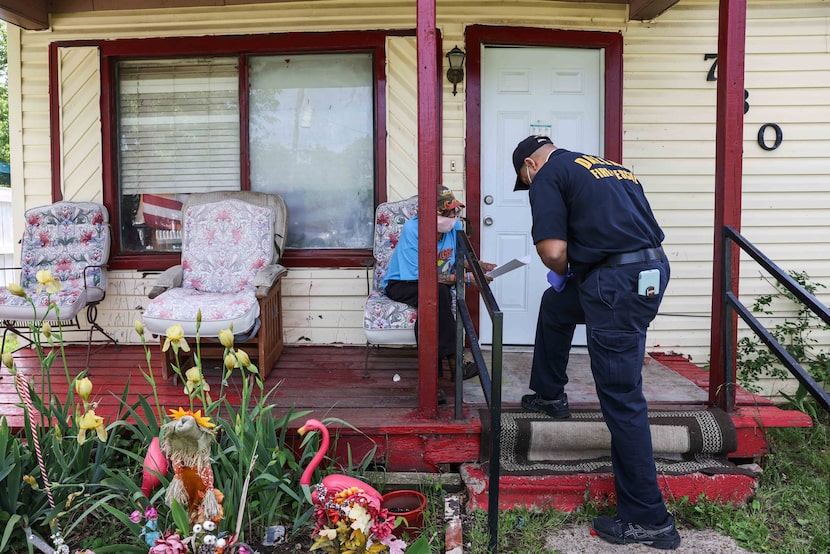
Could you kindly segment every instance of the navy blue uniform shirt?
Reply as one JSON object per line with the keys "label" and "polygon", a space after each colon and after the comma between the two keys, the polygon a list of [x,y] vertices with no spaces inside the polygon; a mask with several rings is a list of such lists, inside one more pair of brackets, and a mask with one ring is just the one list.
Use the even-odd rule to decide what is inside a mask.
{"label": "navy blue uniform shirt", "polygon": [[603,261],[609,255],[628,252],[661,245],[664,235],[655,218],[641,186],[631,171],[612,161],[559,148],[553,152],[548,160],[535,176],[529,191],[532,214],[532,235],[534,244],[546,239],[566,240],[568,260],[574,272],[581,273]]}

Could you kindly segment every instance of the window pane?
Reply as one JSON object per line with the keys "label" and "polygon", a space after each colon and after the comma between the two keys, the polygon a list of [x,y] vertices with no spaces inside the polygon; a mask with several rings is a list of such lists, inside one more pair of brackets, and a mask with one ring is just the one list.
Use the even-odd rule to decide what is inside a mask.
{"label": "window pane", "polygon": [[125,251],[175,251],[181,248],[180,214],[181,203],[189,192],[217,190],[239,189],[240,167],[238,84],[238,61],[235,57],[190,59],[121,61],[118,65],[119,174],[121,206],[121,248]]}
{"label": "window pane", "polygon": [[252,57],[250,63],[249,119],[251,184],[253,190],[280,194],[286,200],[289,216],[288,248],[372,248],[375,162],[374,111],[372,55],[365,53],[339,54]]}

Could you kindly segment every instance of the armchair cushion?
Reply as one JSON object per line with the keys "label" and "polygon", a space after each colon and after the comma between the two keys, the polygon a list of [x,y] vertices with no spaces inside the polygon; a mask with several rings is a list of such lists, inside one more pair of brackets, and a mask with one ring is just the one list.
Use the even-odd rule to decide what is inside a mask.
{"label": "armchair cushion", "polygon": [[[0,288],[0,318],[10,320],[24,320],[41,319],[47,311],[51,299],[58,306],[61,321],[71,320],[89,303],[100,301],[105,295],[107,284],[107,274],[105,268],[110,250],[110,233],[107,210],[103,205],[90,202],[60,202],[30,209],[25,214],[26,225],[21,242],[21,271],[19,284],[34,301],[35,309],[24,299],[10,294],[5,287]],[[49,269],[52,275],[61,285],[61,291],[48,295],[43,289],[38,293],[37,271]],[[46,319],[55,322],[58,318],[53,310]]]}
{"label": "armchair cushion", "polygon": [[236,331],[246,331],[253,327],[260,312],[254,289],[249,287],[239,291],[226,293],[214,293],[179,287],[170,289],[149,303],[143,316],[146,327],[152,330],[163,330],[176,323],[182,325],[185,336],[196,337],[196,314],[201,308],[202,316],[199,334],[206,337],[216,337],[222,329],[227,329],[232,322]]}
{"label": "armchair cushion", "polygon": [[205,292],[225,293],[236,292],[252,287],[255,274],[270,263],[273,255],[274,213],[269,209],[233,199],[220,202],[188,206],[184,214],[184,236],[182,260],[183,276],[183,287]]}
{"label": "armchair cushion", "polygon": [[[66,288],[50,295],[43,291],[39,294],[33,291],[26,291],[34,301],[35,309],[26,299],[11,294],[6,287],[0,287],[0,317],[5,320],[31,321],[35,319],[41,320],[47,313],[49,303],[53,301],[60,311],[60,317],[63,321],[74,319],[80,311],[87,303],[87,292],[81,288]],[[52,310],[45,319],[51,321],[57,321],[57,313]]]}

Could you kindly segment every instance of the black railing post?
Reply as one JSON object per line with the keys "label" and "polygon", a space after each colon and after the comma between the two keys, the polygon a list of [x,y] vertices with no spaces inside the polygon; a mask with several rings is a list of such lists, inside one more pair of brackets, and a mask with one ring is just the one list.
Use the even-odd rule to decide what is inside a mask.
{"label": "black railing post", "polygon": [[498,546],[498,529],[500,474],[500,451],[502,384],[503,313],[497,310],[492,316],[493,332],[492,357],[492,384],[490,417],[491,437],[489,448],[489,460],[488,525],[490,533],[489,552],[496,553]]}
{"label": "black railing post", "polygon": [[455,384],[454,418],[461,419],[462,415],[464,361],[463,357],[464,345],[464,327],[463,320],[459,312],[462,305],[466,307],[465,280],[465,272],[463,260],[467,258],[465,249],[459,249],[459,245],[456,245],[457,251],[464,252],[465,256],[456,256],[455,275],[456,273],[456,338],[457,336],[455,357],[456,357],[455,373],[452,377]]}

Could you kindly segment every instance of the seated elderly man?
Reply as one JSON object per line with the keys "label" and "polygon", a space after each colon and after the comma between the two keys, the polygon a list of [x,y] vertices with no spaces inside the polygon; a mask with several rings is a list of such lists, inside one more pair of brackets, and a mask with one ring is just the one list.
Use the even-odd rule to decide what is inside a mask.
{"label": "seated elderly man", "polygon": [[[439,323],[438,334],[439,374],[442,368],[443,359],[447,359],[453,378],[455,373],[456,327],[452,309],[451,287],[455,282],[456,276],[453,270],[456,260],[456,234],[464,228],[459,218],[463,204],[457,200],[451,190],[441,185],[438,192],[437,209],[438,243],[438,315]],[[390,299],[418,308],[418,216],[407,221],[402,228],[398,243],[393,252],[382,286],[385,293]],[[478,374],[478,369],[474,362],[465,362],[463,376],[465,380],[474,377]],[[492,270],[496,265],[488,263],[480,262],[484,272]],[[444,392],[438,389],[438,403],[445,403]],[[465,273],[468,285],[472,283],[472,273]],[[418,333],[416,321],[416,338]]]}

